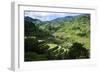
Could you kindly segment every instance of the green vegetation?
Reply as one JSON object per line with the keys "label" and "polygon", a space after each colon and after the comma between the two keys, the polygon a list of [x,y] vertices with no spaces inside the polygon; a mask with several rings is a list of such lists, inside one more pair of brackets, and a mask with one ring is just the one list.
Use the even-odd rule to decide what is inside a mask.
{"label": "green vegetation", "polygon": [[[25,52],[25,56],[24,60],[27,61],[34,61],[51,60],[55,60],[72,59],[85,59],[90,57],[90,15],[88,14],[81,14],[81,15],[70,17],[70,19],[63,17],[64,18],[59,18],[49,21],[41,21],[37,19],[33,19],[29,17],[25,17],[24,21],[25,25],[24,42]],[[31,19],[32,20],[27,20],[27,18]]]}

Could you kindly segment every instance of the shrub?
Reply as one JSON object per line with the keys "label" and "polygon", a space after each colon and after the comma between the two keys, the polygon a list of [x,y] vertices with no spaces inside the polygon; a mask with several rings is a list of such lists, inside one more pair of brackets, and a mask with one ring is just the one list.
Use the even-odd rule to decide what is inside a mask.
{"label": "shrub", "polygon": [[68,53],[67,56],[68,59],[76,59],[85,58],[89,58],[89,51],[84,47],[83,46],[81,43],[78,43],[77,42],[73,43],[73,44],[70,48]]}
{"label": "shrub", "polygon": [[25,47],[24,45],[25,48],[25,52],[32,51],[36,51],[36,48],[38,48],[37,43],[38,45],[38,40],[35,38],[26,38],[24,42]]}
{"label": "shrub", "polygon": [[43,60],[47,60],[47,56],[44,54],[38,54],[35,52],[26,52],[25,55],[24,61],[38,61]]}

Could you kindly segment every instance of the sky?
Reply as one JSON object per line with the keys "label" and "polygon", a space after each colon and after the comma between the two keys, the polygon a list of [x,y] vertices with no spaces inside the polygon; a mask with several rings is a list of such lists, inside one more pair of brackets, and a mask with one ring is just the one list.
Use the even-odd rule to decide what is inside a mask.
{"label": "sky", "polygon": [[24,16],[28,16],[32,18],[41,20],[42,21],[48,21],[53,20],[60,17],[71,16],[76,16],[81,14],[79,13],[75,14],[77,13],[57,13],[51,12],[53,13],[49,12],[39,12],[29,11],[25,11],[24,14]]}

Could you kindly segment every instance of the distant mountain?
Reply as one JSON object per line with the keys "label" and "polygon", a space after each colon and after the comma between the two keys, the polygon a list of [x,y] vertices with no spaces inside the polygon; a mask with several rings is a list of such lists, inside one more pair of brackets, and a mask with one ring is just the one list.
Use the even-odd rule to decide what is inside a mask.
{"label": "distant mountain", "polygon": [[53,28],[58,27],[59,27],[63,25],[63,26],[68,24],[72,24],[76,22],[77,19],[77,22],[81,24],[81,23],[84,24],[82,23],[87,24],[88,22],[86,21],[91,19],[89,19],[90,17],[89,16],[91,15],[87,14],[80,14],[82,15],[74,16],[70,16],[60,17],[50,21],[40,21],[42,20],[32,18],[28,16],[26,17],[24,17],[24,21],[28,23],[28,24],[32,24],[32,25],[42,28],[46,28],[44,29],[51,27],[55,27]]}
{"label": "distant mountain", "polygon": [[42,22],[52,22],[57,21],[55,22],[64,21],[70,21],[74,19],[74,16],[70,16],[60,17],[50,21],[40,21],[42,20],[32,18],[28,16],[27,16],[23,19],[30,22],[37,22],[35,21]]}
{"label": "distant mountain", "polygon": [[25,19],[23,20],[30,22],[34,21],[34,19],[28,16],[27,16],[23,18]]}
{"label": "distant mountain", "polygon": [[67,16],[63,17],[57,18],[51,21],[59,21],[57,22],[62,21],[72,21],[73,20],[75,16]]}
{"label": "distant mountain", "polygon": [[53,23],[57,22],[68,21],[72,21],[78,17],[81,16],[85,16],[83,17],[87,16],[86,17],[90,15],[88,14],[84,14],[82,15],[74,16],[70,16],[60,17],[50,21],[42,21],[39,19],[35,19],[28,16],[24,17],[24,20],[30,22],[35,23],[46,22],[48,23],[51,22],[49,23],[53,22]]}
{"label": "distant mountain", "polygon": [[75,16],[67,16],[63,17],[57,18],[48,22],[51,24],[56,25],[56,24],[59,25],[64,24],[66,22],[70,22],[74,20]]}
{"label": "distant mountain", "polygon": [[24,21],[31,22],[36,24],[40,24],[42,21],[38,19],[34,19],[28,16],[24,18]]}

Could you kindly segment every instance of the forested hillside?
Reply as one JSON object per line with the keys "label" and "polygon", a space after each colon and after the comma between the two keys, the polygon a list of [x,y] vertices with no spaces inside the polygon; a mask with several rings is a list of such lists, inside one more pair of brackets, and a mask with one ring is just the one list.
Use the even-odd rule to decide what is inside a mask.
{"label": "forested hillside", "polygon": [[80,14],[82,15],[74,16],[69,16],[57,18],[53,20],[49,21],[42,21],[38,19],[34,19],[30,17],[24,17],[24,28],[25,34],[24,32],[24,37],[25,43],[24,41],[25,53],[25,61],[34,61],[51,60],[55,60],[72,59],[85,59],[90,57],[90,15],[88,14]]}

